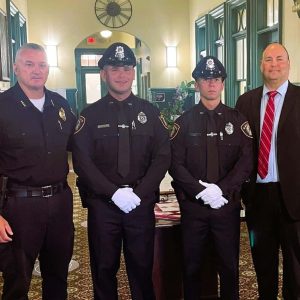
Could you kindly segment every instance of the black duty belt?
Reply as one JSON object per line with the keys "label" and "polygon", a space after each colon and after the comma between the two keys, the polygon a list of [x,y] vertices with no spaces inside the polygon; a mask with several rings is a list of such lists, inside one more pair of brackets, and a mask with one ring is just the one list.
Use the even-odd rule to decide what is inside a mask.
{"label": "black duty belt", "polygon": [[67,187],[67,183],[65,180],[64,182],[60,182],[56,184],[48,185],[40,187],[26,186],[10,183],[8,185],[8,194],[9,196],[20,197],[41,197],[48,198],[61,192]]}

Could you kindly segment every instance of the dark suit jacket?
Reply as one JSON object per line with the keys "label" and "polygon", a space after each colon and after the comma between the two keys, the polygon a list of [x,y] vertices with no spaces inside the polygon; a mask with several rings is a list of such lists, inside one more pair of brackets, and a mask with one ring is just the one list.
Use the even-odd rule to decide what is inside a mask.
{"label": "dark suit jacket", "polygon": [[[277,147],[277,160],[279,177],[284,204],[291,218],[295,220],[300,220],[300,87],[294,85],[289,83],[281,113],[278,126],[276,143]],[[251,128],[254,140],[254,170],[250,179],[250,183],[245,185],[242,191],[242,196],[246,203],[251,203],[251,199],[255,196],[255,185],[257,173],[258,150],[260,133],[260,109],[263,87],[259,87],[240,96],[235,107],[242,112],[248,120]]]}

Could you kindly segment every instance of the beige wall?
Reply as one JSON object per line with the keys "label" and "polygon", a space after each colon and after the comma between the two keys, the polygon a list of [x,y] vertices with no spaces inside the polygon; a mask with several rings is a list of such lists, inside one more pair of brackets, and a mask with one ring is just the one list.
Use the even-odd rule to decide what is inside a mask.
{"label": "beige wall", "polygon": [[2,11],[6,11],[6,1],[4,0],[0,0],[0,8]]}
{"label": "beige wall", "polygon": [[[300,39],[300,19],[296,13],[292,12],[293,1],[283,0],[283,43],[286,47],[290,55],[291,64],[290,81],[300,83],[300,61],[299,57]],[[202,1],[196,0],[190,0],[190,27],[191,37],[195,36],[195,32],[194,25],[197,18],[205,14],[212,9],[224,2],[225,1],[219,0]],[[194,66],[195,62],[195,40],[191,38],[191,65]]]}
{"label": "beige wall", "polygon": [[[145,43],[150,48],[151,64],[151,87],[175,87],[181,80],[190,80],[190,72],[189,57],[190,49],[189,18],[189,10],[185,0],[155,0],[149,1],[131,0],[133,8],[133,14],[129,23],[119,29],[137,37]],[[70,6],[70,0],[53,0],[49,1],[33,0],[28,0],[28,14],[29,20],[28,25],[29,41],[43,44],[54,43],[58,45],[59,67],[51,70],[47,86],[52,88],[75,87],[75,77],[74,50],[82,40],[89,36],[106,28],[99,22],[94,13],[94,8],[95,0],[73,0]],[[170,70],[165,68],[165,46],[169,44],[178,46],[178,68]]]}
{"label": "beige wall", "polygon": [[300,57],[299,53],[300,45],[300,19],[296,13],[292,12],[292,8],[293,2],[291,1],[284,1],[283,20],[283,43],[286,47],[290,55],[291,66],[290,77],[290,81],[300,83]]}

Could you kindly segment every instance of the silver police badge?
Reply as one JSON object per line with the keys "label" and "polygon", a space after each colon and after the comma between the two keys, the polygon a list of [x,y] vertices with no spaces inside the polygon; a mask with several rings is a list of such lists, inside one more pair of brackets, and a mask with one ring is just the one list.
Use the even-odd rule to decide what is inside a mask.
{"label": "silver police badge", "polygon": [[147,121],[147,117],[145,113],[144,112],[140,112],[137,117],[138,121],[142,124],[145,124]]}
{"label": "silver police badge", "polygon": [[115,53],[115,57],[119,60],[123,60],[125,56],[124,53],[124,48],[121,46],[117,46],[119,47],[116,47]]}
{"label": "silver police badge", "polygon": [[210,58],[211,59],[207,59],[206,65],[206,69],[209,70],[214,70],[215,69],[215,65],[214,60]]}
{"label": "silver police badge", "polygon": [[232,123],[230,122],[228,122],[225,126],[225,132],[229,135],[233,134],[234,131],[234,127]]}

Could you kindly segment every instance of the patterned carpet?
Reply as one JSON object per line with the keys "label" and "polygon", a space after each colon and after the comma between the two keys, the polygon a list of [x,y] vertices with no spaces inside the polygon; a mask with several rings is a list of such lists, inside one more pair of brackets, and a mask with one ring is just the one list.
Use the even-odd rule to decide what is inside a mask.
{"label": "patterned carpet", "polygon": [[[75,186],[75,174],[71,172],[68,179],[70,185],[73,189],[74,195],[74,210],[75,238],[75,244],[72,262],[73,268],[78,263],[79,267],[71,271],[70,271],[68,279],[69,283],[68,293],[69,291],[69,300],[88,300],[93,299],[92,294],[92,288],[90,271],[89,266],[89,258],[87,240],[86,217],[86,210],[82,208],[77,188]],[[241,222],[241,244],[240,267],[240,300],[246,300],[257,299],[257,285],[251,259],[247,233],[245,223]],[[121,269],[118,274],[119,288],[119,300],[127,300],[131,299],[123,259],[122,257]],[[41,300],[41,280],[39,276],[33,275],[31,289],[29,295],[29,300]],[[0,277],[0,289],[2,289],[2,281]],[[174,299],[163,299],[166,300],[176,300]]]}

